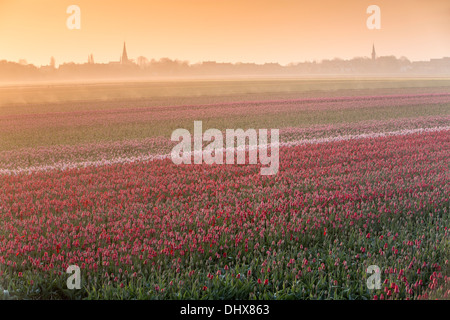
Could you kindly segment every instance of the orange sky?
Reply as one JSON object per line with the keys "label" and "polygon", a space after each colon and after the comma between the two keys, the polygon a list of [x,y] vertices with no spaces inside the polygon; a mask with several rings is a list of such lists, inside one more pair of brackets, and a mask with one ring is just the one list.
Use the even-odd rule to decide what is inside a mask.
{"label": "orange sky", "polygon": [[[335,57],[346,58],[369,55],[374,41],[379,55],[405,56],[413,60],[426,60],[450,55],[450,0],[223,0],[38,0],[0,0],[0,59],[15,61],[22,59],[38,65],[48,64],[52,55],[58,64],[70,61],[85,62],[89,53],[93,53],[96,62],[106,62],[119,59],[122,49],[123,41],[126,40],[130,59],[141,55],[150,58],[158,59],[165,57],[196,62],[211,60],[222,62],[278,62],[282,64],[311,60],[331,59]],[[366,26],[366,8],[373,3],[381,7],[382,21],[382,30],[368,30]],[[69,30],[66,26],[67,15],[66,10],[72,3],[81,7],[81,30]]]}

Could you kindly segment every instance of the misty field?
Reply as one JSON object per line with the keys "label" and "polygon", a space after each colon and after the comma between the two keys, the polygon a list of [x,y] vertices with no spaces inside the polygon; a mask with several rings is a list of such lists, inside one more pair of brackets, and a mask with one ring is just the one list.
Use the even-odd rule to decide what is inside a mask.
{"label": "misty field", "polygon": [[[343,79],[205,81],[53,85],[0,87],[0,298],[11,299],[420,299],[449,297],[450,155],[450,79]],[[175,144],[169,137],[176,128],[193,129],[194,120],[202,120],[204,129],[280,128],[280,166],[277,176],[260,176],[260,165],[174,165],[168,155]],[[75,264],[81,268],[81,289],[69,290],[67,268]],[[368,266],[379,266],[381,289],[368,289]]]}

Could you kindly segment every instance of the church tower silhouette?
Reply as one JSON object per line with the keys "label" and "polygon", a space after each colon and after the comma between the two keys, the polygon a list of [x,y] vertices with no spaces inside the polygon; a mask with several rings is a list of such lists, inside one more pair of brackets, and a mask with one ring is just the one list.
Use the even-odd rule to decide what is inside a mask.
{"label": "church tower silhouette", "polygon": [[123,51],[121,59],[121,63],[124,64],[125,64],[129,63],[129,59],[128,59],[126,47],[126,43],[124,41]]}
{"label": "church tower silhouette", "polygon": [[372,60],[375,61],[376,59],[376,53],[374,44],[373,43],[372,56]]}

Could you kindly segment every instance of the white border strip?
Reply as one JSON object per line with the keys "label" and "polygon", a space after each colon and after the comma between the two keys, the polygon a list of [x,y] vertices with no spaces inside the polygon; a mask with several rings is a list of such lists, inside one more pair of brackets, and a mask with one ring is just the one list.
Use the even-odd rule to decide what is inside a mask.
{"label": "white border strip", "polygon": [[[37,172],[42,172],[56,170],[60,170],[62,171],[71,169],[91,167],[105,166],[109,165],[160,160],[171,158],[171,154],[166,154],[162,155],[145,155],[130,157],[121,157],[110,159],[111,160],[104,159],[96,161],[70,162],[59,162],[51,165],[35,166],[13,169],[0,169],[0,175],[16,175],[25,173],[30,174]],[[389,132],[371,133],[367,133],[355,135],[346,135],[322,138],[308,139],[304,139],[296,141],[278,143],[279,147],[289,147],[313,144],[317,144],[353,140],[358,139],[375,138],[406,135],[418,133],[436,132],[450,130],[450,126],[445,126],[441,127],[407,129]],[[244,146],[249,150],[258,148],[258,146]],[[237,150],[242,149],[242,145],[241,147],[236,147]],[[223,147],[223,152],[225,153],[227,149]],[[267,146],[262,146],[262,148],[267,147]],[[195,152],[190,153],[195,155]]]}

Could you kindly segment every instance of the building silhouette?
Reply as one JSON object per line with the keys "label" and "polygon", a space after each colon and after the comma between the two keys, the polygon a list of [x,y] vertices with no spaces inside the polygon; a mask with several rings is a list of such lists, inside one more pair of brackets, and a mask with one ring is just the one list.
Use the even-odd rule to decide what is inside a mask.
{"label": "building silhouette", "polygon": [[88,55],[88,62],[86,63],[90,64],[94,64],[95,63],[94,60],[93,54],[89,54],[91,55]]}
{"label": "building silhouette", "polygon": [[353,74],[360,75],[364,74],[404,75],[412,75],[416,76],[427,75],[450,76],[450,57],[412,62],[405,57],[396,58],[395,56],[378,56],[373,42],[371,56],[357,57],[346,60],[336,58],[332,60],[324,60],[320,61],[291,63],[285,66],[275,63],[258,64],[254,63],[221,63],[214,61],[205,61],[201,63],[191,64],[186,61],[172,60],[168,58],[154,59],[150,60],[142,56],[137,57],[137,61],[128,57],[126,42],[124,42],[122,52],[117,61],[112,61],[108,63],[95,63],[93,54],[88,55],[87,63],[77,64],[73,62],[63,63],[57,67],[53,58],[49,65],[38,67],[28,63],[22,59],[18,63],[4,60],[0,60],[0,82],[31,80],[41,80],[90,79],[125,78],[129,79],[135,77],[140,79],[169,76],[192,77],[217,76],[270,75],[320,75]]}

